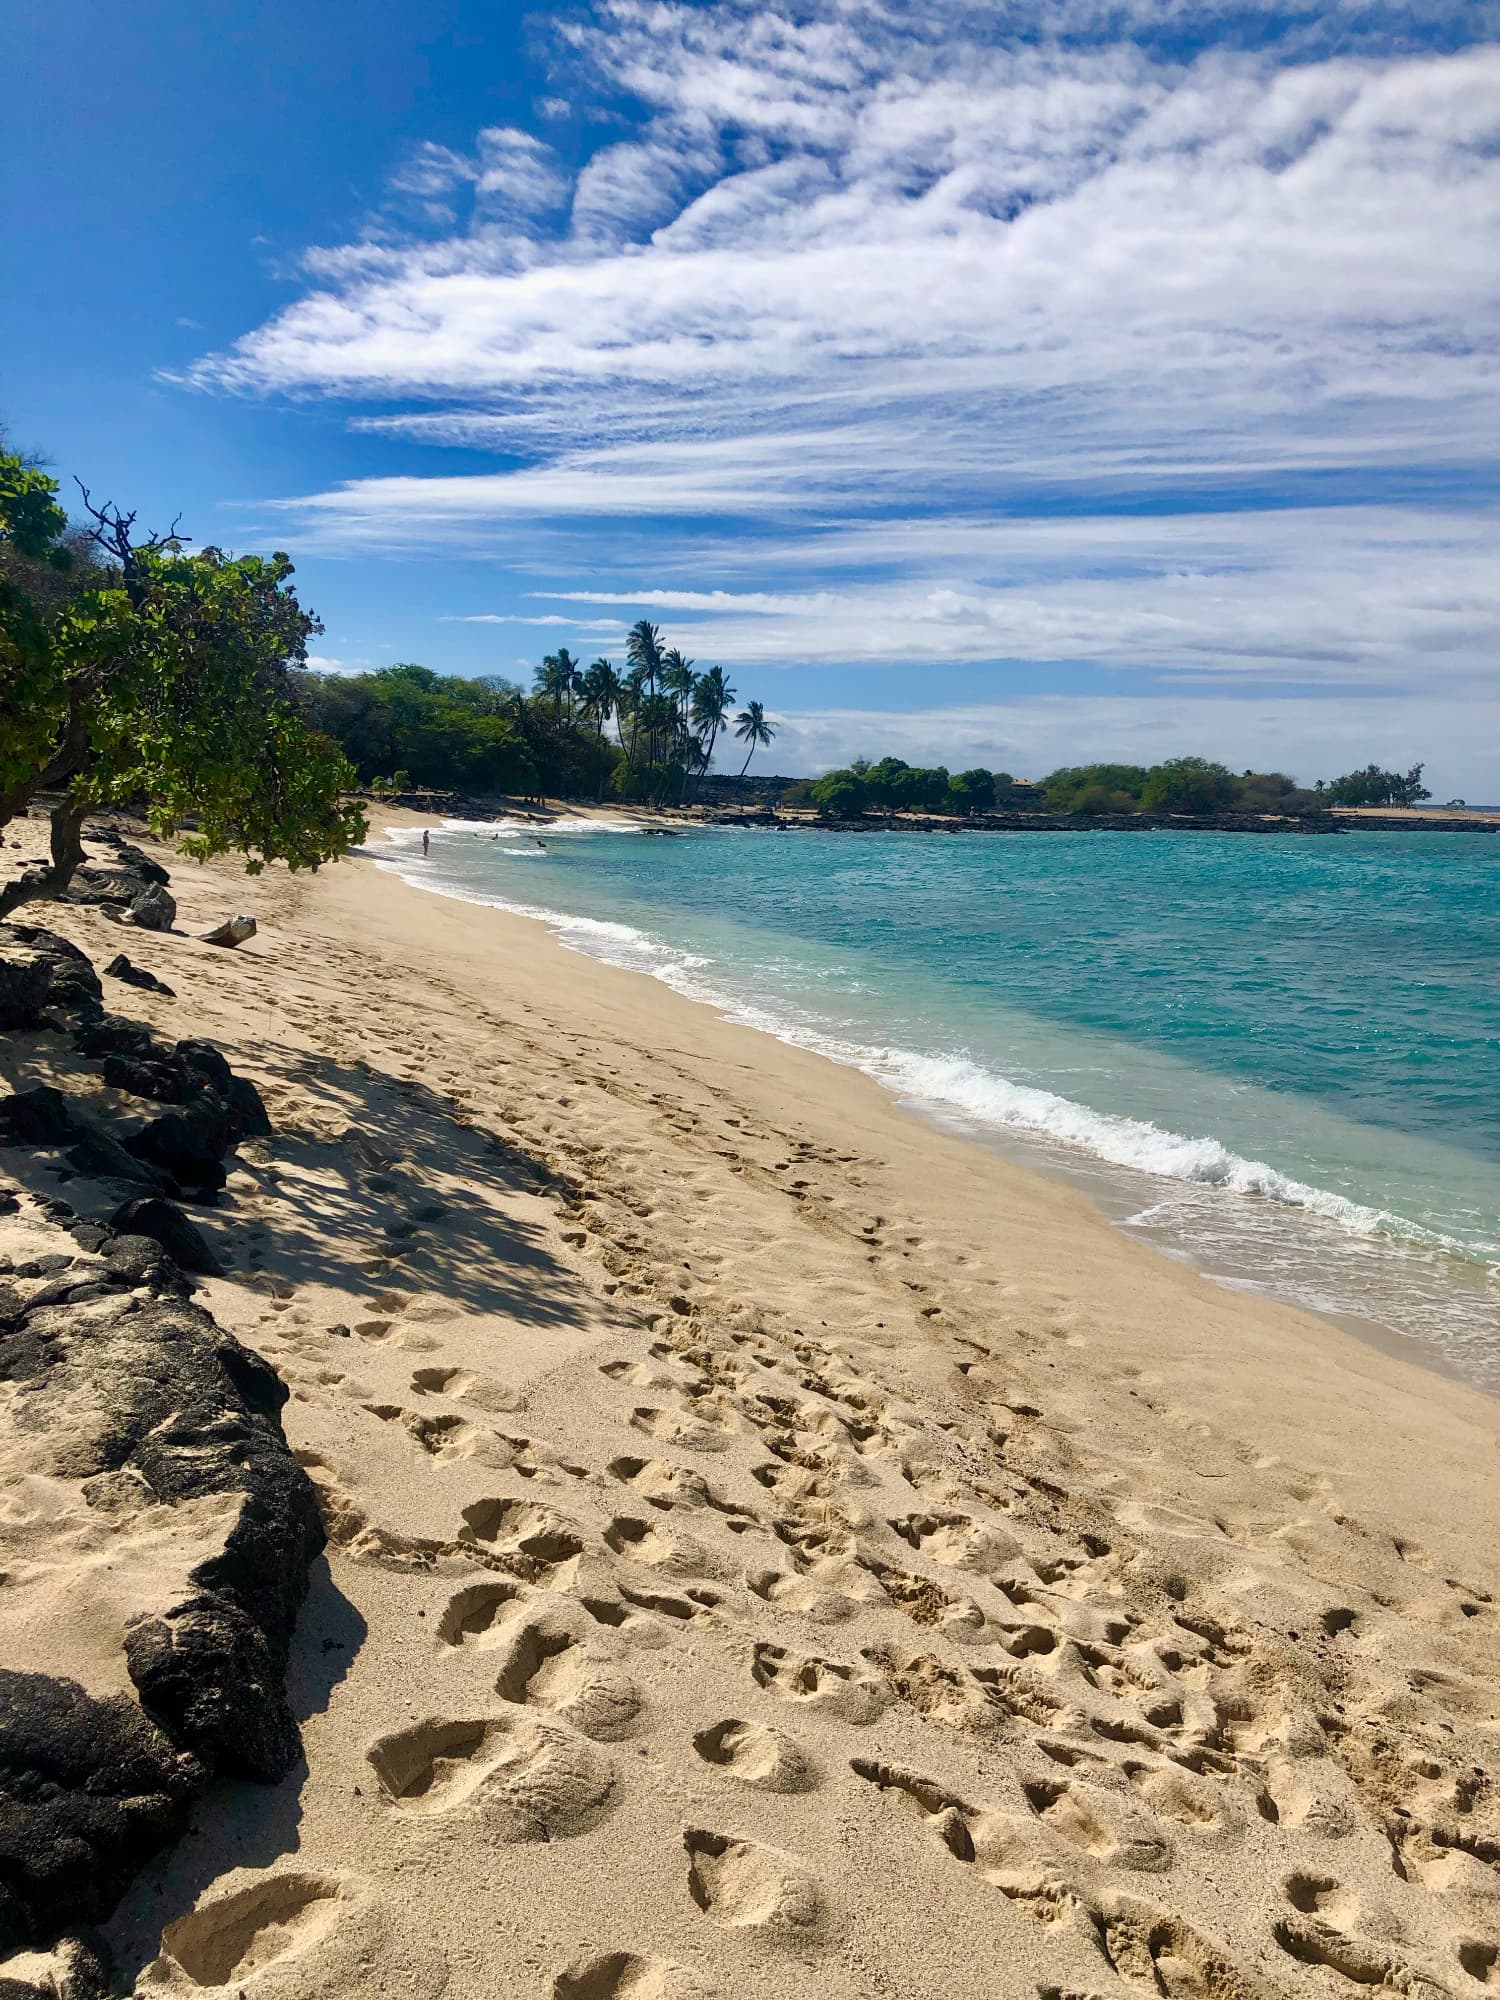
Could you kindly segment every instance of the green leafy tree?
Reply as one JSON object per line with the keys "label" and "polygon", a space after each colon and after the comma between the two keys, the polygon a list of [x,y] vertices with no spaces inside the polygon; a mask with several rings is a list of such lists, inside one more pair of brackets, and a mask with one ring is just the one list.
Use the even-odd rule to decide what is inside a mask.
{"label": "green leafy tree", "polygon": [[949,790],[955,807],[965,815],[992,810],[995,803],[995,779],[989,771],[977,767],[951,776]]}
{"label": "green leafy tree", "polygon": [[1151,768],[1140,794],[1141,807],[1146,811],[1173,814],[1206,814],[1220,811],[1233,803],[1236,795],[1236,781],[1223,764],[1190,756],[1168,760]]}
{"label": "green leafy tree", "polygon": [[[0,455],[0,826],[50,796],[50,864],[0,886],[0,918],[31,901],[62,894],[83,857],[81,826],[90,810],[142,801],[153,830],[165,836],[194,821],[181,849],[199,859],[230,851],[244,853],[251,872],[278,858],[299,869],[337,857],[365,835],[364,814],[341,798],[355,774],[337,745],[307,725],[293,672],[318,624],[297,602],[287,556],[230,558],[212,547],[190,555],[175,532],[138,542],[133,515],[83,499],[91,518],[92,561],[81,566],[66,545],[67,526],[51,480],[7,455]],[[76,570],[77,589],[45,589]]]}
{"label": "green leafy tree", "polygon": [[1146,767],[1109,763],[1057,769],[1042,780],[1043,798],[1048,809],[1057,813],[1079,810],[1078,800],[1087,789],[1100,788],[1107,795],[1124,794],[1129,803],[1122,809],[1127,810],[1140,801],[1149,774]]}
{"label": "green leafy tree", "polygon": [[1405,775],[1381,769],[1373,763],[1363,769],[1342,775],[1327,786],[1326,797],[1328,803],[1339,806],[1386,806],[1411,807],[1431,797],[1430,791],[1422,785],[1423,764],[1417,763]]}
{"label": "green leafy tree", "polygon": [[905,781],[911,767],[901,758],[888,756],[855,775],[860,777],[868,802],[889,812],[894,811],[903,802]]}
{"label": "green leafy tree", "polygon": [[744,778],[756,747],[769,747],[776,733],[775,727],[767,722],[762,704],[752,699],[735,718],[733,728],[734,737],[748,746],[739,777]]}
{"label": "green leafy tree", "polygon": [[852,770],[842,769],[828,772],[811,785],[810,798],[821,815],[830,818],[849,818],[861,815],[867,802],[867,785]]}
{"label": "green leafy tree", "polygon": [[905,772],[899,786],[899,803],[904,809],[916,812],[943,810],[951,805],[951,784],[950,775],[946,767],[914,767]]}

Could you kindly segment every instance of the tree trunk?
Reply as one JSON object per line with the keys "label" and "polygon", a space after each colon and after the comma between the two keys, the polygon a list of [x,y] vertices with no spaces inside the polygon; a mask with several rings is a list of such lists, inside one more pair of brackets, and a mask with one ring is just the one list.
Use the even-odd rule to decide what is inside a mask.
{"label": "tree trunk", "polygon": [[86,809],[66,797],[52,812],[50,822],[51,863],[48,868],[23,876],[0,887],[0,920],[7,919],[17,909],[33,901],[59,899],[66,890],[76,869],[86,859],[80,836]]}

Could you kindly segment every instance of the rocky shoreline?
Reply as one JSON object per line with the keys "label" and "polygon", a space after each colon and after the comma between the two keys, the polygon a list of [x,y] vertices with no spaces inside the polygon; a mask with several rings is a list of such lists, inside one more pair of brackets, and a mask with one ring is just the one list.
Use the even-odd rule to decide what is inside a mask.
{"label": "rocky shoreline", "polygon": [[[967,816],[866,814],[834,819],[809,812],[781,812],[771,805],[755,809],[718,806],[707,800],[690,805],[628,808],[633,813],[649,812],[683,822],[785,832],[810,830],[849,833],[1037,834],[1091,832],[1213,832],[1264,835],[1333,836],[1366,832],[1500,833],[1500,814],[1447,813],[1361,814],[1357,817],[1331,812],[1275,817],[1241,812],[1195,815],[1139,813],[1051,813],[1040,811],[994,811]],[[530,803],[454,795],[433,806],[434,817],[482,822],[518,817],[542,826],[565,816]],[[403,795],[390,803],[426,809]],[[613,802],[602,811],[619,812],[620,806]]]}
{"label": "rocky shoreline", "polygon": [[[289,1393],[274,1369],[193,1302],[196,1276],[222,1276],[222,1265],[181,1203],[214,1202],[235,1147],[272,1129],[259,1093],[206,1041],[165,1042],[149,1027],[106,1009],[102,982],[85,952],[45,927],[0,925],[0,1028],[37,1067],[81,1065],[138,1115],[105,1116],[79,1093],[41,1082],[0,1097],[0,1212],[7,1226],[0,1270],[0,1467],[11,1495],[0,1638],[0,1955],[26,1953],[27,1975],[0,1979],[5,2000],[64,1994],[83,2000],[114,1991],[103,1950],[80,1928],[103,1919],[149,1855],[181,1834],[193,1802],[220,1775],[277,1780],[297,1761],[301,1740],[283,1689],[288,1642],[324,1534],[312,1485],[288,1449],[278,1414]],[[105,829],[109,863],[83,871],[78,896],[144,928],[164,928],[176,916],[164,870]],[[150,982],[121,954],[107,970],[130,986]]]}
{"label": "rocky shoreline", "polygon": [[1016,834],[1130,832],[1211,832],[1266,835],[1333,836],[1362,832],[1469,832],[1500,833],[1500,817],[1414,815],[1409,817],[1371,815],[1352,820],[1332,813],[1281,818],[1237,813],[1211,815],[988,813],[969,817],[861,815],[853,818],[783,815],[769,808],[757,813],[713,810],[701,815],[688,808],[684,815],[714,824],[783,831],[814,830],[843,833],[877,833]]}

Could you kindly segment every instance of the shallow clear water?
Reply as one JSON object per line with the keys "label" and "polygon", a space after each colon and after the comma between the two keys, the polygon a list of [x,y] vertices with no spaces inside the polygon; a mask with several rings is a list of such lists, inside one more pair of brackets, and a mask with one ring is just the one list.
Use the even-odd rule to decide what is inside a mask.
{"label": "shallow clear water", "polygon": [[548,918],[568,945],[651,974],[754,1025],[857,1066],[943,1122],[1084,1183],[1116,1218],[1222,1278],[1395,1329],[1471,1379],[1500,1383],[1500,839],[1485,835],[1232,836],[1199,833],[936,836],[690,829],[669,838],[577,821],[530,830],[452,825],[435,835],[426,862],[415,832],[394,833],[380,858],[424,886]]}

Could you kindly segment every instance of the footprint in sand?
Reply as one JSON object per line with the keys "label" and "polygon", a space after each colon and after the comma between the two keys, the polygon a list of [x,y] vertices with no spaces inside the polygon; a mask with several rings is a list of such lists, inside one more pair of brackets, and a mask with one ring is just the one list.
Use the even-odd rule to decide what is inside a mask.
{"label": "footprint in sand", "polygon": [[680,1534],[669,1534],[653,1524],[630,1516],[618,1516],[602,1531],[605,1544],[617,1555],[684,1577],[711,1573],[711,1563],[706,1551],[691,1537]]}
{"label": "footprint in sand", "polygon": [[848,1723],[869,1724],[891,1704],[891,1690],[884,1680],[863,1669],[842,1662],[793,1653],[768,1641],[755,1642],[750,1670],[756,1683],[785,1701],[815,1706]]}
{"label": "footprint in sand", "polygon": [[914,1549],[945,1566],[985,1572],[1019,1554],[1019,1544],[1011,1537],[979,1523],[964,1513],[913,1514],[890,1522],[891,1529]]}
{"label": "footprint in sand", "polygon": [[526,1602],[521,1584],[495,1580],[473,1584],[459,1591],[449,1599],[437,1621],[436,1635],[439,1642],[454,1647],[490,1648],[504,1643],[505,1634],[501,1629],[510,1614]]}
{"label": "footprint in sand", "polygon": [[552,1986],[552,2000],[716,2000],[722,1989],[697,1973],[669,1961],[642,1957],[630,1952],[612,1952],[599,1957],[576,1961],[557,1975]]}
{"label": "footprint in sand", "polygon": [[702,1760],[757,1788],[777,1793],[799,1793],[814,1789],[822,1781],[816,1765],[792,1738],[768,1725],[728,1718],[698,1732],[693,1739],[694,1748]]}
{"label": "footprint in sand", "polygon": [[709,1420],[693,1412],[683,1418],[651,1406],[640,1406],[633,1410],[630,1420],[632,1427],[650,1436],[663,1439],[685,1450],[707,1453],[722,1451],[729,1441],[727,1428],[719,1418]]}
{"label": "footprint in sand", "polygon": [[515,1498],[478,1500],[463,1510],[460,1539],[490,1546],[522,1578],[559,1590],[572,1581],[585,1546],[578,1528],[548,1508]]}
{"label": "footprint in sand", "polygon": [[609,1462],[607,1469],[614,1478],[630,1486],[640,1498],[658,1509],[668,1510],[675,1506],[707,1507],[744,1521],[754,1521],[753,1511],[723,1498],[714,1491],[700,1473],[656,1459],[644,1460],[623,1455]]}
{"label": "footprint in sand", "polygon": [[939,1784],[916,1773],[867,1759],[853,1759],[850,1765],[855,1774],[914,1810],[954,1857],[967,1863],[974,1861],[974,1849],[968,1823],[973,1810]]}
{"label": "footprint in sand", "polygon": [[594,1740],[615,1741],[630,1733],[643,1703],[640,1691],[622,1671],[592,1658],[587,1646],[562,1624],[543,1617],[526,1622],[511,1636],[509,1653],[496,1682],[496,1692],[506,1701],[552,1711]]}
{"label": "footprint in sand", "polygon": [[1033,1813],[1048,1829],[1095,1858],[1143,1873],[1166,1873],[1175,1861],[1172,1844],[1147,1816],[1137,1809],[1112,1803],[1108,1820],[1102,1801],[1092,1806],[1079,1786],[1060,1781],[1029,1781],[1023,1783],[1022,1792]]}
{"label": "footprint in sand", "polygon": [[475,1377],[458,1366],[433,1365],[416,1369],[411,1376],[411,1387],[414,1394],[421,1395],[438,1394],[460,1399],[474,1386]]}
{"label": "footprint in sand", "polygon": [[823,1915],[822,1897],[808,1870],[795,1856],[749,1839],[689,1828],[683,1838],[689,1858],[688,1889],[696,1906],[726,1928],[754,1928],[796,1943],[819,1930]]}
{"label": "footprint in sand", "polygon": [[492,1837],[509,1842],[544,1841],[583,1833],[598,1822],[613,1801],[616,1778],[592,1745],[570,1730],[517,1709],[506,1715],[468,1719],[431,1718],[375,1740],[366,1752],[384,1793],[399,1812],[422,1819],[459,1813],[483,1818]]}
{"label": "footprint in sand", "polygon": [[865,1557],[864,1566],[877,1580],[884,1594],[896,1608],[918,1625],[936,1628],[957,1640],[984,1635],[986,1622],[983,1610],[968,1598],[952,1596],[933,1581],[898,1569],[874,1557]]}
{"label": "footprint in sand", "polygon": [[306,1951],[335,1927],[350,1897],[338,1878],[290,1872],[273,1874],[207,1902],[165,1928],[160,1956],[144,1977],[146,1986],[180,1984],[179,1973],[195,1988],[221,1988]]}
{"label": "footprint in sand", "polygon": [[746,1572],[746,1587],[763,1601],[802,1617],[815,1624],[835,1624],[847,1621],[858,1609],[855,1600],[837,1591],[822,1589],[809,1577],[770,1570]]}

